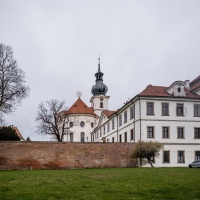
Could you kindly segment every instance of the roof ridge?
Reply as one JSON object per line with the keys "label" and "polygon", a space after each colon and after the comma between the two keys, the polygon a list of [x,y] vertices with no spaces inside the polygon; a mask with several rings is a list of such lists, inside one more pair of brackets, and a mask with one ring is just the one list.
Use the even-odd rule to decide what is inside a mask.
{"label": "roof ridge", "polygon": [[74,104],[66,111],[68,114],[88,114],[95,115],[94,111],[92,107],[88,107],[83,101],[82,99],[78,98]]}

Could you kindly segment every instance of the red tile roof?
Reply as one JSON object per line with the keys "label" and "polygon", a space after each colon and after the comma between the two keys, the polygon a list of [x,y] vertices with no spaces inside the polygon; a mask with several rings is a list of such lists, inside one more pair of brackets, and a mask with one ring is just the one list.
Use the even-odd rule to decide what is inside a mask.
{"label": "red tile roof", "polygon": [[108,118],[117,111],[113,111],[105,110],[103,112]]}
{"label": "red tile roof", "polygon": [[199,87],[200,87],[200,75],[192,81],[190,83],[190,89],[193,90]]}
{"label": "red tile roof", "polygon": [[[138,95],[141,96],[147,96],[162,97],[183,97],[185,96],[173,96],[173,95],[166,92],[166,89],[168,89],[168,87],[159,86],[155,86],[149,85]],[[186,88],[184,88],[185,92],[186,92],[186,96],[185,97],[192,98],[200,98],[200,96],[197,95],[192,93]]]}
{"label": "red tile roof", "polygon": [[65,112],[68,114],[87,114],[96,115],[94,112],[92,107],[88,107],[80,98],[69,108],[70,109]]}
{"label": "red tile roof", "polygon": [[16,132],[18,136],[21,140],[25,140],[24,139],[19,131],[17,127],[13,127]]}

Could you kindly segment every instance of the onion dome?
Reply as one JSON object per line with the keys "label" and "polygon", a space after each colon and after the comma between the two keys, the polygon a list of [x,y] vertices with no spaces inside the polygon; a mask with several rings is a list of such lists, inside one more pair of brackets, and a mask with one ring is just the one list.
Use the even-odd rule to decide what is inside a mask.
{"label": "onion dome", "polygon": [[98,72],[95,74],[96,78],[96,84],[94,85],[93,86],[91,90],[92,94],[95,95],[105,95],[107,93],[108,89],[108,88],[103,82],[103,75],[105,75],[101,72],[100,67],[100,59],[99,57]]}

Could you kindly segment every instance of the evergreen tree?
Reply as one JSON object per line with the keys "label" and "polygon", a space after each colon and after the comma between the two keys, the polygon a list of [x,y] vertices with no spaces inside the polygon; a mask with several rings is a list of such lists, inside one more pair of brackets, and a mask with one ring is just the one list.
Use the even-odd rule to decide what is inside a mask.
{"label": "evergreen tree", "polygon": [[12,126],[2,126],[4,127],[0,128],[0,141],[20,141],[20,139],[16,132]]}

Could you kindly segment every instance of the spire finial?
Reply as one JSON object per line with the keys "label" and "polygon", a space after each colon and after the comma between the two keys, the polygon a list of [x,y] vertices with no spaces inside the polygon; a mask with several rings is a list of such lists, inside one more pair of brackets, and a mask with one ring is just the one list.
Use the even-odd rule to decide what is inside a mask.
{"label": "spire finial", "polygon": [[76,94],[78,99],[80,99],[82,95],[82,92],[78,91]]}
{"label": "spire finial", "polygon": [[98,66],[98,70],[100,73],[100,54],[98,59],[99,61]]}

